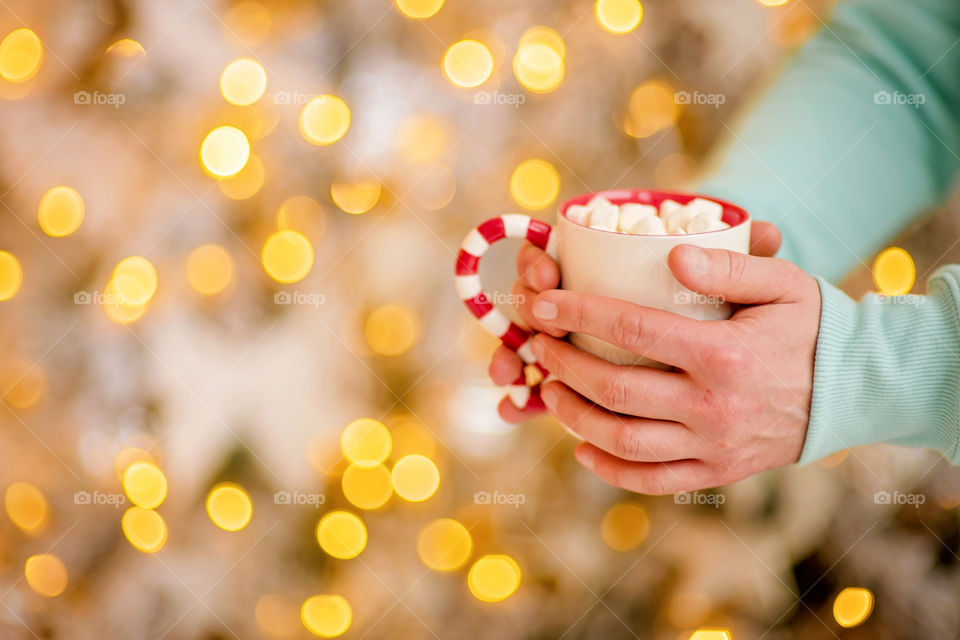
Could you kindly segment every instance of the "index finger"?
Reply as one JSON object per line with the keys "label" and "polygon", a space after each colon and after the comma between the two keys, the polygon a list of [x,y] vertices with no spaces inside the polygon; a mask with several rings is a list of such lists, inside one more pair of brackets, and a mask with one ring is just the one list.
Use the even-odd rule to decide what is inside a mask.
{"label": "index finger", "polygon": [[517,263],[518,274],[528,288],[538,292],[559,287],[560,275],[558,265],[545,251],[526,241],[518,254]]}
{"label": "index finger", "polygon": [[695,320],[677,314],[616,299],[563,290],[550,290],[537,295],[532,311],[540,323],[566,331],[584,333],[598,338],[633,353],[687,370],[698,367],[701,353],[712,346],[709,323]]}

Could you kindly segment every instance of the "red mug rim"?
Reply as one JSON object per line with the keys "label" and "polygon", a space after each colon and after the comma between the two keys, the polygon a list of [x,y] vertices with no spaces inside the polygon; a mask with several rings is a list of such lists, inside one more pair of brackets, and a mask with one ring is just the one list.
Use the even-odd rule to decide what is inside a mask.
{"label": "red mug rim", "polygon": [[[609,200],[614,204],[635,203],[652,205],[658,208],[663,201],[669,199],[685,205],[696,198],[703,198],[717,203],[723,206],[722,220],[730,226],[726,229],[694,233],[689,235],[704,235],[714,233],[721,233],[745,223],[750,219],[749,214],[741,207],[729,202],[707,195],[651,189],[611,189],[587,193],[576,196],[563,203],[559,208],[559,214],[566,218],[566,211],[572,205],[584,205],[596,196],[601,196]],[[599,232],[620,235],[630,235],[614,231],[610,231],[578,225],[584,228]],[[668,238],[679,236],[670,234],[668,235],[651,235],[646,237]],[[571,224],[578,224],[571,220]]]}

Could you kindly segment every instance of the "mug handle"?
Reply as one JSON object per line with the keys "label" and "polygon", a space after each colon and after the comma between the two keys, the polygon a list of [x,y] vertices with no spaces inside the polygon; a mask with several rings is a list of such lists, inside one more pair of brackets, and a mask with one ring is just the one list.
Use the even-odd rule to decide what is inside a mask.
{"label": "mug handle", "polygon": [[[495,307],[480,283],[479,268],[480,260],[492,244],[507,238],[524,239],[543,250],[556,261],[556,244],[553,229],[549,224],[522,214],[505,214],[485,221],[469,232],[462,244],[457,257],[455,282],[458,294],[471,313],[477,318],[483,328],[509,348],[517,353],[525,364],[536,366],[544,378],[549,375],[545,368],[535,359],[529,344],[533,334],[510,321],[508,317]],[[507,394],[513,404],[520,409],[543,409],[544,405],[540,395],[540,382],[528,386],[525,372],[521,372],[520,376],[507,387]]]}

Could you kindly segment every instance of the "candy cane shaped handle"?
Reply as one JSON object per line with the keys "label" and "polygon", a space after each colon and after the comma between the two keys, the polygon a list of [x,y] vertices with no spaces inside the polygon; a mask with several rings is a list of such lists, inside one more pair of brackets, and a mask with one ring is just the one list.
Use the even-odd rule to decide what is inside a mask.
{"label": "candy cane shaped handle", "polygon": [[[531,333],[513,323],[494,306],[480,281],[479,270],[480,261],[491,245],[506,238],[524,239],[547,252],[552,258],[556,259],[555,240],[552,227],[546,223],[521,214],[507,214],[487,220],[471,231],[464,240],[457,257],[455,282],[458,294],[470,311],[487,331],[520,356],[524,363],[535,365],[545,377],[549,374],[535,358],[530,347]],[[508,396],[513,404],[520,409],[539,409],[544,407],[540,394],[540,382],[528,387],[524,372],[508,388]]]}

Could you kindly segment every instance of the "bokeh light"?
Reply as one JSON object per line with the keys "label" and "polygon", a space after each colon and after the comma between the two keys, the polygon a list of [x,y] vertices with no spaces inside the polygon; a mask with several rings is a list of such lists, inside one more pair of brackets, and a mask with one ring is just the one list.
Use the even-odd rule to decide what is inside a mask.
{"label": "bokeh light", "polygon": [[245,0],[232,5],[223,16],[224,35],[233,43],[246,47],[252,47],[262,42],[269,35],[272,25],[272,18],[269,10],[261,3],[251,0]]}
{"label": "bokeh light", "polygon": [[339,559],[350,559],[360,555],[367,543],[367,529],[362,519],[355,514],[345,511],[333,511],[324,515],[317,525],[316,536],[320,547],[328,554]]}
{"label": "bokeh light", "polygon": [[560,189],[560,177],[554,166],[545,160],[534,158],[525,161],[519,164],[512,173],[510,181],[510,194],[518,204],[527,209],[534,210],[543,209],[555,201]]}
{"label": "bokeh light", "polygon": [[187,280],[191,288],[198,293],[209,296],[220,293],[227,287],[231,280],[233,272],[233,260],[229,252],[220,245],[208,244],[196,248],[188,255],[185,266]]}
{"label": "bokeh light", "polygon": [[299,126],[301,134],[307,141],[315,145],[329,145],[341,139],[350,127],[351,115],[348,105],[339,97],[331,95],[321,95],[310,100],[302,109],[299,120]]}
{"label": "bokeh light", "polygon": [[163,519],[156,511],[133,506],[125,511],[121,520],[121,526],[125,537],[134,548],[147,553],[155,553],[163,548],[167,540],[167,526]]}
{"label": "bokeh light", "polygon": [[367,510],[372,510],[380,508],[388,502],[392,493],[391,473],[383,464],[368,462],[356,462],[350,464],[344,472],[341,478],[341,485],[345,498],[356,507]]}
{"label": "bokeh light", "polygon": [[417,322],[411,313],[404,308],[397,305],[385,305],[374,310],[368,317],[365,324],[365,336],[369,345],[376,353],[386,356],[398,356],[409,350],[417,340],[418,332]]}
{"label": "bokeh light", "polygon": [[497,555],[487,555],[480,558],[471,566],[467,578],[468,587],[473,595],[478,599],[485,602],[498,602],[507,598],[515,592],[520,585],[521,577],[520,567],[514,559],[507,555],[499,554]]}
{"label": "bokeh light", "polygon": [[415,163],[422,164],[433,162],[441,157],[450,145],[452,135],[452,127],[449,122],[436,115],[419,113],[406,118],[398,130],[396,138],[396,147],[405,158]]}
{"label": "bokeh light", "polygon": [[47,387],[46,376],[38,363],[15,358],[3,363],[0,367],[0,398],[6,405],[20,409],[26,409],[37,404],[42,397]]}
{"label": "bokeh light", "polygon": [[313,249],[308,239],[299,232],[291,230],[280,230],[269,236],[264,244],[261,254],[262,263],[267,274],[276,281],[283,283],[292,283],[302,280],[312,269],[314,258]]}
{"label": "bokeh light", "polygon": [[881,294],[889,296],[903,295],[909,293],[915,283],[916,273],[914,261],[907,251],[898,247],[891,247],[881,252],[874,261],[872,272],[875,285]]}
{"label": "bokeh light", "polygon": [[625,131],[630,135],[637,138],[644,138],[670,127],[676,122],[680,112],[680,107],[675,98],[675,90],[671,85],[661,79],[654,79],[645,82],[635,89],[629,100],[628,112],[625,119]]}
{"label": "bokeh light", "polygon": [[207,497],[205,506],[208,516],[214,524],[224,530],[233,532],[243,529],[251,520],[253,509],[252,501],[246,491],[240,486],[234,483],[225,482],[218,484],[211,489]]}
{"label": "bokeh light", "polygon": [[46,234],[55,237],[61,237],[69,235],[78,229],[83,220],[84,214],[84,201],[76,190],[68,186],[56,186],[47,191],[41,199],[38,209],[38,221],[41,228]]}
{"label": "bokeh light", "polygon": [[246,164],[250,155],[250,144],[243,132],[232,126],[225,125],[213,129],[204,139],[201,145],[200,154],[201,163],[208,172],[217,177],[228,177],[240,172]]}
{"label": "bokeh light", "polygon": [[444,4],[444,0],[395,0],[396,6],[405,16],[416,19],[423,19],[428,18],[438,13]]}
{"label": "bokeh light", "polygon": [[154,295],[158,286],[158,278],[156,270],[150,261],[141,256],[131,256],[120,261],[114,269],[110,283],[111,292],[118,296],[120,305],[129,308],[137,308],[147,304]]}
{"label": "bokeh light", "polygon": [[393,488],[397,495],[410,502],[421,502],[430,498],[438,490],[440,479],[439,472],[435,464],[427,457],[415,454],[403,457],[396,462],[392,471],[392,482]]}
{"label": "bokeh light", "polygon": [[6,35],[0,43],[0,77],[10,82],[19,83],[27,81],[35,75],[41,64],[43,56],[43,46],[38,36],[31,30],[27,28],[19,28]]}
{"label": "bokeh light", "polygon": [[384,461],[391,454],[392,440],[390,432],[380,421],[370,418],[361,418],[350,423],[344,430],[340,438],[340,448],[345,458],[351,462],[362,462],[379,463]]}
{"label": "bokeh light", "polygon": [[24,574],[27,582],[33,591],[44,597],[52,598],[58,596],[67,588],[68,576],[65,565],[57,556],[50,553],[44,553],[29,557],[26,562]]}
{"label": "bokeh light", "polygon": [[596,0],[594,10],[595,19],[602,28],[613,34],[624,34],[632,31],[641,23],[643,16],[643,8],[639,0]]}
{"label": "bokeh light", "polygon": [[548,93],[559,87],[563,80],[565,71],[562,49],[542,42],[534,41],[519,45],[513,61],[513,70],[516,78],[525,88],[538,93]]}
{"label": "bokeh light", "polygon": [[14,297],[20,289],[23,279],[23,271],[20,263],[16,257],[7,251],[0,251],[0,301],[5,301]]}
{"label": "bokeh light", "polygon": [[44,530],[49,518],[49,505],[45,496],[38,488],[28,482],[14,482],[6,488],[4,495],[4,507],[7,514],[13,524],[23,531],[32,534],[38,534]]}
{"label": "bokeh light", "polygon": [[874,605],[874,595],[870,589],[857,587],[849,587],[842,590],[834,600],[833,613],[835,620],[843,627],[852,627],[860,625],[871,615]]}
{"label": "bokeh light", "polygon": [[420,421],[411,416],[405,416],[391,421],[392,454],[396,460],[409,455],[417,454],[433,458],[437,450],[437,444],[436,439],[429,429],[424,426]]}
{"label": "bokeh light", "polygon": [[689,638],[689,640],[732,640],[731,634],[728,630],[711,628],[709,629],[699,629],[693,632]]}
{"label": "bokeh light", "polygon": [[623,502],[612,507],[605,514],[601,523],[601,535],[604,542],[612,549],[619,551],[628,551],[636,548],[641,545],[648,535],[650,527],[649,519],[645,510],[640,505],[629,502]]}
{"label": "bokeh light", "polygon": [[297,195],[286,199],[277,210],[276,221],[277,228],[281,230],[287,229],[297,231],[315,241],[320,239],[324,234],[326,223],[323,207],[314,199],[305,195]]}
{"label": "bokeh light", "polygon": [[264,185],[266,178],[266,171],[262,160],[255,154],[251,153],[247,163],[238,173],[224,179],[218,180],[217,185],[220,191],[227,197],[234,200],[247,200],[257,194]]}
{"label": "bokeh light", "polygon": [[533,44],[539,44],[544,45],[552,49],[558,54],[561,59],[565,58],[566,52],[566,47],[563,39],[559,32],[550,27],[542,25],[537,25],[526,30],[520,37],[518,48]]}
{"label": "bokeh light", "polygon": [[162,471],[153,462],[141,461],[130,465],[123,474],[122,482],[125,493],[134,505],[147,509],[153,509],[159,506],[166,498],[168,486],[166,478]]}
{"label": "bokeh light", "polygon": [[331,185],[331,196],[335,204],[343,211],[352,214],[361,214],[367,212],[375,206],[381,197],[382,187],[379,181],[375,179],[365,179],[361,180],[334,180]]}
{"label": "bokeh light", "polygon": [[453,519],[443,518],[432,521],[422,528],[417,539],[417,550],[419,558],[428,568],[438,571],[448,572],[457,570],[468,561],[473,550],[473,543],[470,533],[464,525]]}
{"label": "bokeh light", "polygon": [[128,38],[124,38],[116,41],[107,47],[106,52],[108,54],[118,56],[125,58],[134,58],[134,59],[146,57],[146,52],[143,46],[135,40]]}
{"label": "bokeh light", "polygon": [[114,470],[118,479],[122,482],[124,474],[129,466],[136,462],[145,462],[156,463],[152,455],[147,451],[139,447],[126,447],[116,454],[114,461]]}
{"label": "bokeh light", "polygon": [[301,620],[305,628],[318,637],[329,638],[340,636],[348,630],[352,622],[353,617],[352,610],[347,600],[339,595],[318,595],[308,598],[302,605],[300,615]]}
{"label": "bokeh light", "polygon": [[481,85],[489,78],[493,70],[494,62],[491,52],[485,45],[475,40],[467,40],[456,42],[446,52],[443,59],[443,69],[446,76],[454,85],[465,88],[472,88]]}
{"label": "bokeh light", "polygon": [[247,106],[255,103],[263,96],[267,85],[267,73],[259,62],[249,58],[242,58],[233,61],[224,68],[220,78],[220,90],[225,100],[232,104],[239,106]]}

